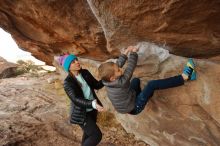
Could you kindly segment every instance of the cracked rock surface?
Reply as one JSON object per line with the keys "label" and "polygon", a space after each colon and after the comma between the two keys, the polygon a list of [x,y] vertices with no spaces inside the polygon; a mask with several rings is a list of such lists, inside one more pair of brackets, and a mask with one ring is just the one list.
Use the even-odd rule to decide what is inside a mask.
{"label": "cracked rock surface", "polygon": [[[57,75],[51,74],[36,77],[26,74],[15,78],[1,79],[0,82],[0,130],[0,145],[9,146],[9,145],[26,146],[30,145],[39,146],[47,146],[51,145],[56,146],[68,146],[72,145],[76,146],[80,146],[82,132],[79,126],[68,124],[68,100],[62,89],[62,85],[57,81],[52,84],[48,84],[47,79]],[[103,139],[100,146],[148,146],[144,142],[135,140],[133,134],[127,134],[119,123],[114,118],[113,114],[109,113],[108,114],[100,115],[99,120],[99,124],[103,133]]]}

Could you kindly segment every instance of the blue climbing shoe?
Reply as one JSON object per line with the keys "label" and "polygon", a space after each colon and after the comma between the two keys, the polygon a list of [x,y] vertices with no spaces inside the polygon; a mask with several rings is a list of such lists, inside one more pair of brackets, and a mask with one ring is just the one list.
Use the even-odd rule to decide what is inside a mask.
{"label": "blue climbing shoe", "polygon": [[187,62],[186,66],[191,67],[193,69],[195,69],[195,64],[192,58],[189,58]]}
{"label": "blue climbing shoe", "polygon": [[191,80],[196,80],[197,76],[196,71],[194,69],[192,73],[190,77],[189,75],[189,80],[190,80],[193,81]]}
{"label": "blue climbing shoe", "polygon": [[195,63],[194,63],[192,58],[189,58],[184,68],[183,73],[184,74],[188,76],[188,80],[196,80],[197,75],[196,74],[195,67]]}

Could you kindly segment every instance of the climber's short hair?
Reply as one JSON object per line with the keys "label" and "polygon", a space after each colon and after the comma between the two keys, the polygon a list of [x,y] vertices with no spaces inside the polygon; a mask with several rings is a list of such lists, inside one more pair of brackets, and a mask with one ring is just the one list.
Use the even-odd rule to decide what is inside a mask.
{"label": "climber's short hair", "polygon": [[99,77],[100,75],[101,80],[108,82],[109,82],[111,77],[114,76],[115,70],[114,71],[114,66],[117,65],[113,62],[107,62],[102,64],[101,64],[98,69]]}

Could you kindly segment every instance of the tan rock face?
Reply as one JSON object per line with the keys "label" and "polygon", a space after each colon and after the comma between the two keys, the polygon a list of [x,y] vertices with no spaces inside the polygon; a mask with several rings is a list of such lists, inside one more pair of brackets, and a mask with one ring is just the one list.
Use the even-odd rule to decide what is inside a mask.
{"label": "tan rock face", "polygon": [[52,56],[69,52],[79,54],[84,57],[97,60],[104,60],[119,54],[119,49],[141,41],[148,41],[167,46],[167,49],[172,53],[181,56],[206,57],[217,56],[220,52],[220,30],[219,26],[220,22],[220,4],[219,0],[205,0],[201,2],[187,0],[183,1],[175,0],[161,0],[157,1],[141,0],[136,1],[130,0],[111,1],[93,0],[89,0],[85,1],[77,0],[70,1],[66,0],[27,1],[23,0],[16,1],[6,0],[0,1],[0,26],[10,33],[21,48],[32,53],[37,58],[51,64],[54,57]]}
{"label": "tan rock face", "polygon": [[[220,119],[220,89],[219,91],[220,79],[218,76],[220,73],[220,65],[214,63],[202,60],[196,60],[198,77],[197,81],[191,81],[185,82],[185,85],[169,89],[156,91],[141,114],[135,116],[127,114],[120,114],[114,111],[114,109],[105,92],[105,89],[97,92],[105,107],[111,111],[115,112],[117,118],[126,130],[127,132],[135,134],[136,137],[143,140],[152,146],[175,146],[179,145],[190,146],[194,146],[209,145],[216,146],[220,145],[220,125],[219,127]],[[133,76],[141,79],[142,88],[146,85],[149,80],[155,79],[159,79],[176,75],[181,74],[185,63],[186,59],[172,55],[163,62],[158,65],[154,63],[150,62],[151,57],[146,60],[149,64],[137,66]],[[94,75],[97,74],[97,70],[98,62],[94,62],[81,60],[84,67],[89,69]],[[155,63],[160,61],[156,61],[156,57],[154,57]]]}
{"label": "tan rock face", "polygon": [[[184,86],[163,90],[156,91],[154,95],[144,110],[140,115],[136,116],[122,115],[118,114],[118,117],[129,132],[136,133],[137,137],[149,142],[152,145],[168,145],[166,146],[175,145],[184,145],[188,146],[195,145],[214,145],[216,146],[220,144],[219,137],[220,139],[220,129],[219,124],[220,120],[219,113],[219,98],[220,93],[218,87],[220,83],[219,79],[216,75],[220,73],[219,65],[198,60],[197,63],[198,78],[196,81],[186,82]],[[155,75],[142,78],[142,85],[146,84],[148,80],[169,77],[181,73],[185,61],[177,57],[172,56],[158,69],[163,71]]]}
{"label": "tan rock face", "polygon": [[50,1],[27,1],[23,0],[19,1],[9,1],[5,0],[0,2],[0,26],[10,33],[16,41],[19,46],[25,50],[30,52],[39,59],[51,64],[54,54],[61,54],[70,52],[77,54],[86,54],[88,58],[100,60],[104,60],[108,57],[108,53],[106,51],[106,43],[102,28],[92,13],[86,1],[77,0],[73,1],[62,0]]}
{"label": "tan rock face", "polygon": [[[54,83],[48,84],[47,79],[59,77],[55,74],[51,73],[35,77],[30,74],[26,74],[15,78],[3,79],[0,80],[0,123],[0,146],[12,145],[27,146],[27,145],[42,146],[81,146],[82,132],[81,127],[69,123],[68,114],[69,116],[69,101],[64,92],[62,84],[58,81]],[[103,135],[102,140],[99,146],[126,146],[130,145],[135,146],[149,146],[142,141],[135,140],[133,135],[126,133],[123,128],[116,120],[113,114],[108,112],[108,113],[99,114],[98,119],[98,123]]]}
{"label": "tan rock face", "polygon": [[219,28],[220,20],[220,2],[217,0],[205,0],[201,2],[188,0],[181,1],[177,0],[161,0],[157,1],[143,0],[139,0],[135,1],[131,0],[121,0],[119,1],[115,0],[111,1],[93,0],[88,0],[91,8],[102,26],[106,36],[109,50],[116,50],[121,47],[136,43],[143,40],[153,42],[164,45],[170,46],[170,52],[181,56],[205,57],[216,55],[220,53],[220,26]]}
{"label": "tan rock face", "polygon": [[[219,0],[203,0],[202,2],[186,0],[182,1],[174,0],[161,0],[157,1],[141,0],[122,0],[118,1],[114,0],[108,1],[99,0],[75,1],[60,0],[50,1],[27,1],[23,0],[17,1],[2,0],[0,3],[0,26],[12,34],[13,37],[21,48],[30,52],[39,59],[46,61],[49,65],[53,60],[53,56],[69,52],[77,54],[82,57],[102,61],[116,56],[120,53],[120,49],[130,45],[144,45],[144,51],[139,54],[139,65],[135,71],[134,76],[142,78],[142,88],[149,80],[173,76],[181,73],[186,59],[180,56],[192,56],[198,58],[210,58],[219,63],[220,45],[220,4]],[[144,110],[140,115],[136,116],[116,114],[117,118],[127,131],[133,133],[137,137],[143,140],[153,146],[161,145],[166,146],[177,145],[192,146],[209,145],[216,146],[220,145],[220,97],[220,92],[219,88],[220,82],[220,65],[206,60],[197,59],[198,81],[188,82],[183,86],[156,92]],[[104,105],[114,112],[114,110],[103,89],[98,94]],[[97,69],[99,62],[88,61],[82,65],[97,74]],[[173,55],[167,54],[167,50],[169,50]],[[155,45],[148,43],[152,41]]]}

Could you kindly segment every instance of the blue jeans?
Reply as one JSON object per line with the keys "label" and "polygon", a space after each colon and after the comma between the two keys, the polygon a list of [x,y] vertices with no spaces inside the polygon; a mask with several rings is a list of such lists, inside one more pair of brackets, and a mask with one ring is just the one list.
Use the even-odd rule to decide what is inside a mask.
{"label": "blue jeans", "polygon": [[176,76],[164,79],[154,80],[149,81],[147,85],[146,85],[142,91],[141,92],[140,84],[140,80],[141,79],[137,78],[132,79],[130,87],[131,88],[134,90],[135,90],[136,94],[135,107],[130,113],[131,114],[136,115],[140,113],[145,107],[150,98],[152,97],[155,90],[164,89],[180,86],[184,84],[184,80],[182,76],[183,75],[180,75]]}

